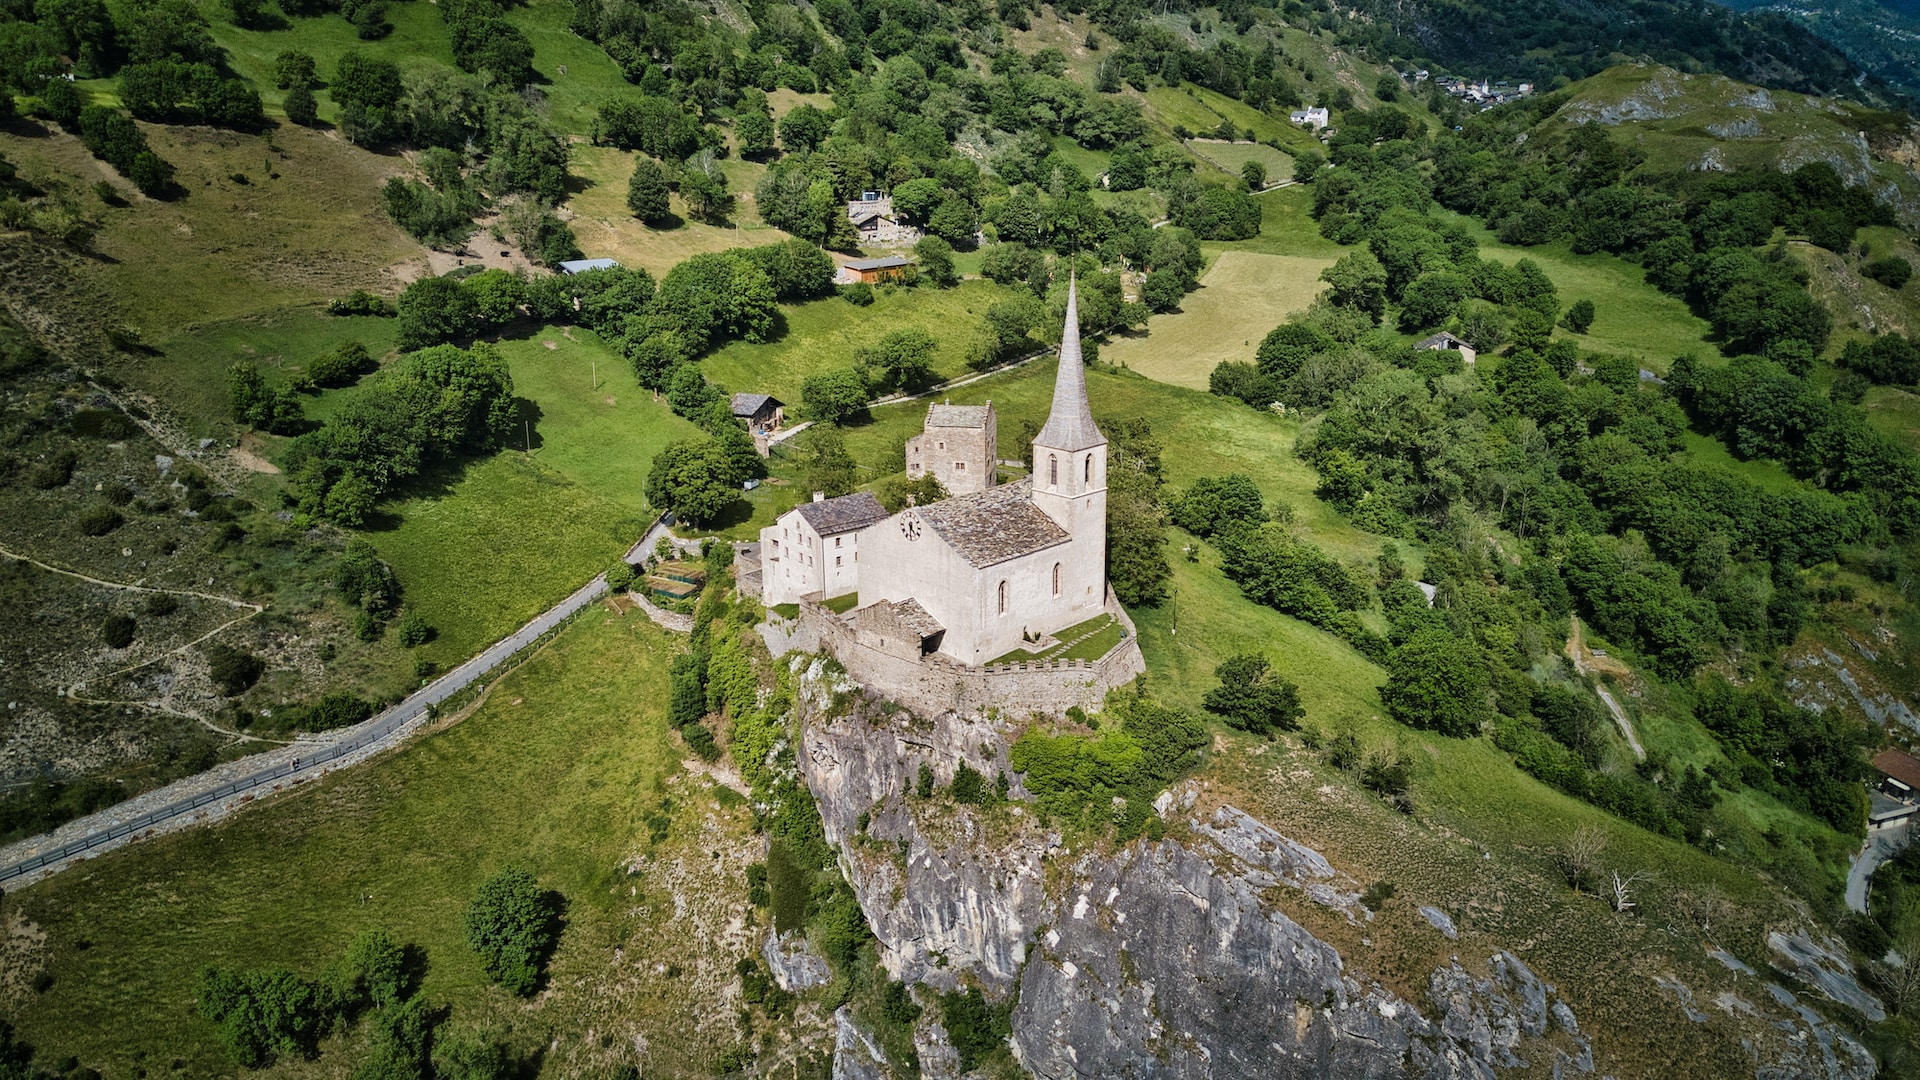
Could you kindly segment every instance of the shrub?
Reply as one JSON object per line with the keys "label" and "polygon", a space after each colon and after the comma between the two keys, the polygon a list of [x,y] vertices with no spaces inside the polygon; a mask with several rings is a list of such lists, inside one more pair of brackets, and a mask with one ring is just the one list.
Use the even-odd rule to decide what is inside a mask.
{"label": "shrub", "polygon": [[520,868],[506,868],[482,884],[464,915],[465,940],[477,955],[486,973],[511,993],[529,997],[537,988],[543,967],[560,934],[558,895],[542,890],[531,874]]}
{"label": "shrub", "polygon": [[635,572],[632,566],[622,560],[616,563],[606,571],[605,577],[610,590],[616,593],[623,593],[627,591],[635,579]]}
{"label": "shrub", "polygon": [[210,675],[214,684],[224,696],[236,696],[252,686],[264,672],[264,662],[256,655],[216,642],[208,644],[203,651],[208,661]]}
{"label": "shrub", "polygon": [[841,286],[838,291],[842,297],[856,306],[869,306],[874,302],[875,296],[871,286],[863,282]]}
{"label": "shrub", "polygon": [[196,1005],[200,1016],[218,1025],[221,1042],[235,1062],[250,1069],[265,1066],[280,1057],[300,1057],[310,1054],[334,1017],[328,998],[317,985],[283,969],[244,973],[208,966],[201,973]]}
{"label": "shrub", "polygon": [[922,762],[918,768],[915,792],[920,798],[930,798],[935,788],[936,777],[933,769],[929,763]]}
{"label": "shrub", "polygon": [[951,787],[951,793],[956,802],[967,804],[979,804],[985,802],[987,789],[984,776],[965,762],[961,762],[956,771]]}
{"label": "shrub", "polygon": [[1913,268],[1907,259],[1895,256],[1879,259],[1865,265],[1861,268],[1863,274],[1889,288],[1897,290],[1903,288],[1913,277]]}
{"label": "shrub", "polygon": [[367,316],[390,317],[397,315],[397,308],[382,297],[362,289],[356,289],[343,297],[332,300],[327,305],[327,314],[335,316]]}
{"label": "shrub", "polygon": [[412,648],[430,641],[435,635],[435,630],[418,611],[407,611],[398,622],[397,635],[399,642],[403,647]]}
{"label": "shrub", "polygon": [[28,471],[28,483],[36,489],[49,490],[64,486],[70,481],[76,462],[76,456],[72,450],[62,450],[51,455],[48,460],[37,464]]}
{"label": "shrub", "polygon": [[1169,507],[1173,523],[1197,536],[1206,537],[1235,524],[1261,524],[1268,520],[1262,495],[1252,478],[1242,474],[1230,474],[1220,477],[1202,477],[1195,480],[1183,497]]}
{"label": "shrub", "polygon": [[1581,299],[1571,305],[1563,317],[1562,324],[1570,331],[1577,334],[1585,334],[1591,326],[1595,315],[1595,309],[1591,300]]}
{"label": "shrub", "polygon": [[378,365],[363,345],[356,341],[348,341],[332,351],[317,357],[309,363],[306,376],[316,386],[330,388],[344,387],[352,384],[361,376],[376,370]]}
{"label": "shrub", "polygon": [[680,730],[690,749],[704,761],[711,762],[719,759],[720,751],[712,733],[704,724],[696,722],[687,724]]}
{"label": "shrub", "polygon": [[100,631],[102,639],[109,647],[117,650],[126,648],[131,645],[135,637],[137,625],[135,619],[123,614],[114,614],[103,620]]}
{"label": "shrub", "polygon": [[1010,1021],[1011,1002],[989,1006],[978,987],[970,987],[965,990],[950,991],[941,995],[942,1018],[958,1057],[961,1072],[969,1072],[979,1066],[984,1058],[1003,1046],[1011,1032]]}
{"label": "shrub", "polygon": [[145,611],[149,616],[164,617],[173,613],[178,609],[178,599],[172,595],[164,593],[154,593],[149,595],[144,606]]}
{"label": "shrub", "polygon": [[1220,684],[1203,695],[1203,707],[1224,717],[1233,727],[1272,738],[1277,731],[1297,729],[1299,720],[1304,714],[1295,685],[1270,673],[1270,663],[1265,657],[1255,654],[1241,654],[1227,658],[1215,670]]}
{"label": "shrub", "polygon": [[124,520],[120,513],[109,504],[103,502],[90,505],[77,517],[77,526],[84,535],[92,537],[104,536],[120,526]]}
{"label": "shrub", "polygon": [[362,932],[350,945],[341,963],[340,978],[342,995],[351,1001],[364,1002],[383,1009],[400,1002],[407,994],[410,981],[406,965],[405,951],[385,929],[376,927]]}

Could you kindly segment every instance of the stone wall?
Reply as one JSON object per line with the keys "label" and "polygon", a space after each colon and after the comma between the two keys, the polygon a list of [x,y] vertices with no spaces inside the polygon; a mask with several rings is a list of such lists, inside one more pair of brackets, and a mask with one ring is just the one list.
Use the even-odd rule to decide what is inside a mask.
{"label": "stone wall", "polygon": [[856,682],[923,715],[996,709],[1008,715],[1023,716],[1038,712],[1059,716],[1072,706],[1098,712],[1109,690],[1129,682],[1146,670],[1133,622],[1108,591],[1105,608],[1124,627],[1126,638],[1107,655],[1095,661],[1070,660],[973,666],[959,664],[941,655],[913,658],[881,650],[859,641],[849,620],[809,600],[801,600],[798,620],[761,633],[776,656],[792,650],[830,652]]}

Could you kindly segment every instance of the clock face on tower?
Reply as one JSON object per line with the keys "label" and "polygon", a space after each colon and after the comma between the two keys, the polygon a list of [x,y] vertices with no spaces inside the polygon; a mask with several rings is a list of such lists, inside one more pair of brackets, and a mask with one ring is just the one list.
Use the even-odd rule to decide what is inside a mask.
{"label": "clock face on tower", "polygon": [[907,541],[915,541],[920,538],[921,532],[919,520],[913,518],[907,518],[901,522],[901,530]]}

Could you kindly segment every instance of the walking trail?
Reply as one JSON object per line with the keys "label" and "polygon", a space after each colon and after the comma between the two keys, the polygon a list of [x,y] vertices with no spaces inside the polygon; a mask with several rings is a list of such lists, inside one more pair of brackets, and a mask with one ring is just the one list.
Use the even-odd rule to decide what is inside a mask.
{"label": "walking trail", "polygon": [[[1607,659],[1602,654],[1592,653],[1585,646],[1580,620],[1576,616],[1571,619],[1571,630],[1566,652],[1577,673],[1584,676],[1597,669],[1610,670],[1621,665],[1593,662]],[[1639,761],[1646,761],[1646,752],[1621,704],[1603,683],[1595,683],[1595,689]]]}

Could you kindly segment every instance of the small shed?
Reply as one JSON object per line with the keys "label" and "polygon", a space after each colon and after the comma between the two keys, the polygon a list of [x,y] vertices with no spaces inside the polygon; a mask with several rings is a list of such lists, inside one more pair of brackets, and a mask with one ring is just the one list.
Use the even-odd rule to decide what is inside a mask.
{"label": "small shed", "polygon": [[750,393],[735,393],[731,399],[731,411],[733,416],[746,424],[750,433],[757,435],[765,435],[780,430],[784,423],[783,403],[769,395]]}
{"label": "small shed", "polygon": [[1466,364],[1473,365],[1476,361],[1477,351],[1465,341],[1445,330],[1416,342],[1415,348],[1422,350],[1450,350],[1459,351]]}
{"label": "small shed", "polygon": [[906,267],[912,265],[912,261],[906,257],[894,255],[881,257],[851,260],[842,265],[836,276],[836,283],[841,284],[865,283],[870,284],[896,279],[902,275]]}
{"label": "small shed", "polygon": [[595,270],[619,268],[620,264],[613,258],[599,258],[597,259],[585,259],[564,261],[558,264],[559,271],[564,274],[573,275]]}

